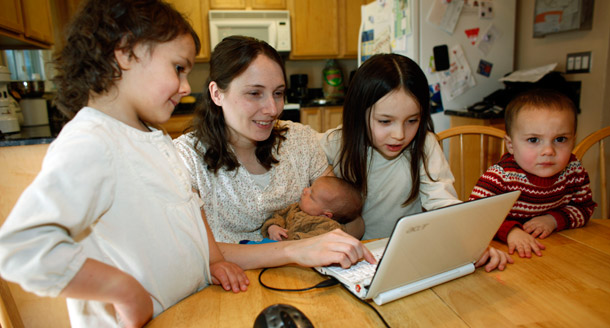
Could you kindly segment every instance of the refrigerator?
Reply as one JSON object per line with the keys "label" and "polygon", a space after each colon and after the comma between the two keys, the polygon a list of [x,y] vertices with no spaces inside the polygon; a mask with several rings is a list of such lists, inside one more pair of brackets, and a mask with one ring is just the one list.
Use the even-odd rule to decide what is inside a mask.
{"label": "refrigerator", "polygon": [[504,88],[504,84],[498,80],[508,73],[512,72],[514,67],[514,52],[516,0],[489,0],[485,1],[463,0],[377,0],[362,6],[359,44],[358,65],[375,53],[399,53],[409,57],[418,63],[427,76],[431,93],[434,114],[432,116],[437,132],[449,128],[449,115],[444,115],[443,110],[464,110],[495,91]]}

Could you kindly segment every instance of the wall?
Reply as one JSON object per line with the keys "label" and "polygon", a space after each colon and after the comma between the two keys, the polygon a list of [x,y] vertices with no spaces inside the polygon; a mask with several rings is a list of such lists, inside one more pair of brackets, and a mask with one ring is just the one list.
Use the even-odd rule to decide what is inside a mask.
{"label": "wall", "polygon": [[[592,52],[591,73],[573,74],[564,74],[568,81],[582,81],[580,103],[581,113],[578,118],[577,137],[577,142],[593,132],[603,127],[610,126],[610,82],[608,78],[610,74],[610,21],[607,17],[610,12],[610,1],[604,0],[595,0],[594,7],[593,26],[591,30],[566,32],[547,36],[543,38],[533,38],[534,5],[536,1],[528,0],[518,0],[515,63],[515,70],[532,68],[555,62],[559,63],[556,70],[565,71],[567,54],[588,51]],[[595,201],[600,203],[598,164],[599,153],[591,150],[583,160],[583,164],[589,172]],[[610,144],[606,152],[606,163],[610,163]],[[601,212],[598,207],[593,217],[601,217]],[[610,176],[605,183],[610,186]]]}
{"label": "wall", "polygon": [[559,63],[556,70],[565,71],[567,53],[591,51],[593,60],[590,73],[574,74],[565,74],[566,79],[572,81],[581,81],[582,85],[580,106],[582,110],[579,119],[577,140],[580,140],[592,132],[602,127],[610,125],[610,116],[605,109],[610,102],[608,74],[610,70],[608,56],[610,41],[610,21],[605,17],[610,11],[610,1],[596,0],[594,4],[593,30],[567,32],[548,35],[543,38],[533,38],[534,5],[536,1],[526,0],[518,0],[515,64],[516,70],[532,68],[555,62]]}

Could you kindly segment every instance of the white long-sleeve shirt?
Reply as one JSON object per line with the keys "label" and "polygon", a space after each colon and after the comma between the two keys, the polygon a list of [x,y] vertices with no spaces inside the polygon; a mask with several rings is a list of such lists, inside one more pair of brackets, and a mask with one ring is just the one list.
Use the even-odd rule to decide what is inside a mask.
{"label": "white long-sleeve shirt", "polygon": [[[153,301],[155,316],[172,305],[210,283],[208,240],[200,210],[201,200],[192,191],[189,176],[169,137],[160,131],[144,132],[128,126],[92,108],[85,107],[63,129],[55,141],[50,145],[39,174],[21,196],[0,231],[0,273],[4,279],[18,283],[26,290],[42,296],[57,296],[72,279],[88,257],[118,268],[136,278],[150,294]],[[98,302],[68,299],[68,308],[72,327],[101,327],[119,325],[112,306]]]}
{"label": "white long-sleeve shirt", "polygon": [[[401,155],[392,160],[387,160],[378,152],[371,147],[368,151],[368,165],[367,196],[363,205],[362,216],[365,223],[365,232],[362,240],[377,238],[389,237],[397,220],[404,216],[442,207],[462,202],[458,199],[453,185],[454,179],[449,166],[434,134],[428,132],[425,142],[425,149],[428,172],[435,181],[431,180],[424,169],[422,161],[420,165],[420,178],[421,184],[418,198],[406,206],[401,206],[409,195],[413,185],[411,177],[410,154]],[[333,165],[337,163],[341,144],[341,127],[317,135],[326,154],[329,164]],[[336,176],[341,177],[338,165],[333,169]]]}

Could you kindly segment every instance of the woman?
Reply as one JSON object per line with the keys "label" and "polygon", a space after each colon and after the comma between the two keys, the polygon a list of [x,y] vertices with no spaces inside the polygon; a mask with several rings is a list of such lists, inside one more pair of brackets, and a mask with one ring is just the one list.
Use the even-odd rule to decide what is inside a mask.
{"label": "woman", "polygon": [[[339,230],[309,239],[257,245],[239,245],[240,240],[261,240],[260,226],[273,212],[298,201],[302,190],[322,175],[332,174],[313,130],[300,124],[277,120],[283,108],[286,81],[283,61],[275,50],[266,43],[252,38],[235,36],[226,38],[214,48],[210,64],[210,74],[202,106],[197,109],[191,132],[176,139],[175,143],[191,175],[193,186],[201,196],[208,222],[226,259],[236,263],[245,269],[275,266],[291,263],[313,266],[337,263],[347,267],[363,258],[373,262],[373,257],[357,239]],[[363,232],[362,219],[348,227],[348,232],[361,236]]]}

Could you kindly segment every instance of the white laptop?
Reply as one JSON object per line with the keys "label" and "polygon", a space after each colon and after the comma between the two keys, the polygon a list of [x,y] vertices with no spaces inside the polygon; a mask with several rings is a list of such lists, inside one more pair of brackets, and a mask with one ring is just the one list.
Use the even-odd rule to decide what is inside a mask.
{"label": "white laptop", "polygon": [[351,292],[361,299],[373,299],[379,306],[386,303],[474,272],[474,264],[486,249],[519,195],[519,190],[482,199],[462,203],[430,211],[404,217],[398,220],[390,237],[365,244],[378,260],[377,265],[362,261],[348,269],[343,269],[339,266],[316,267],[317,272],[335,277]]}

